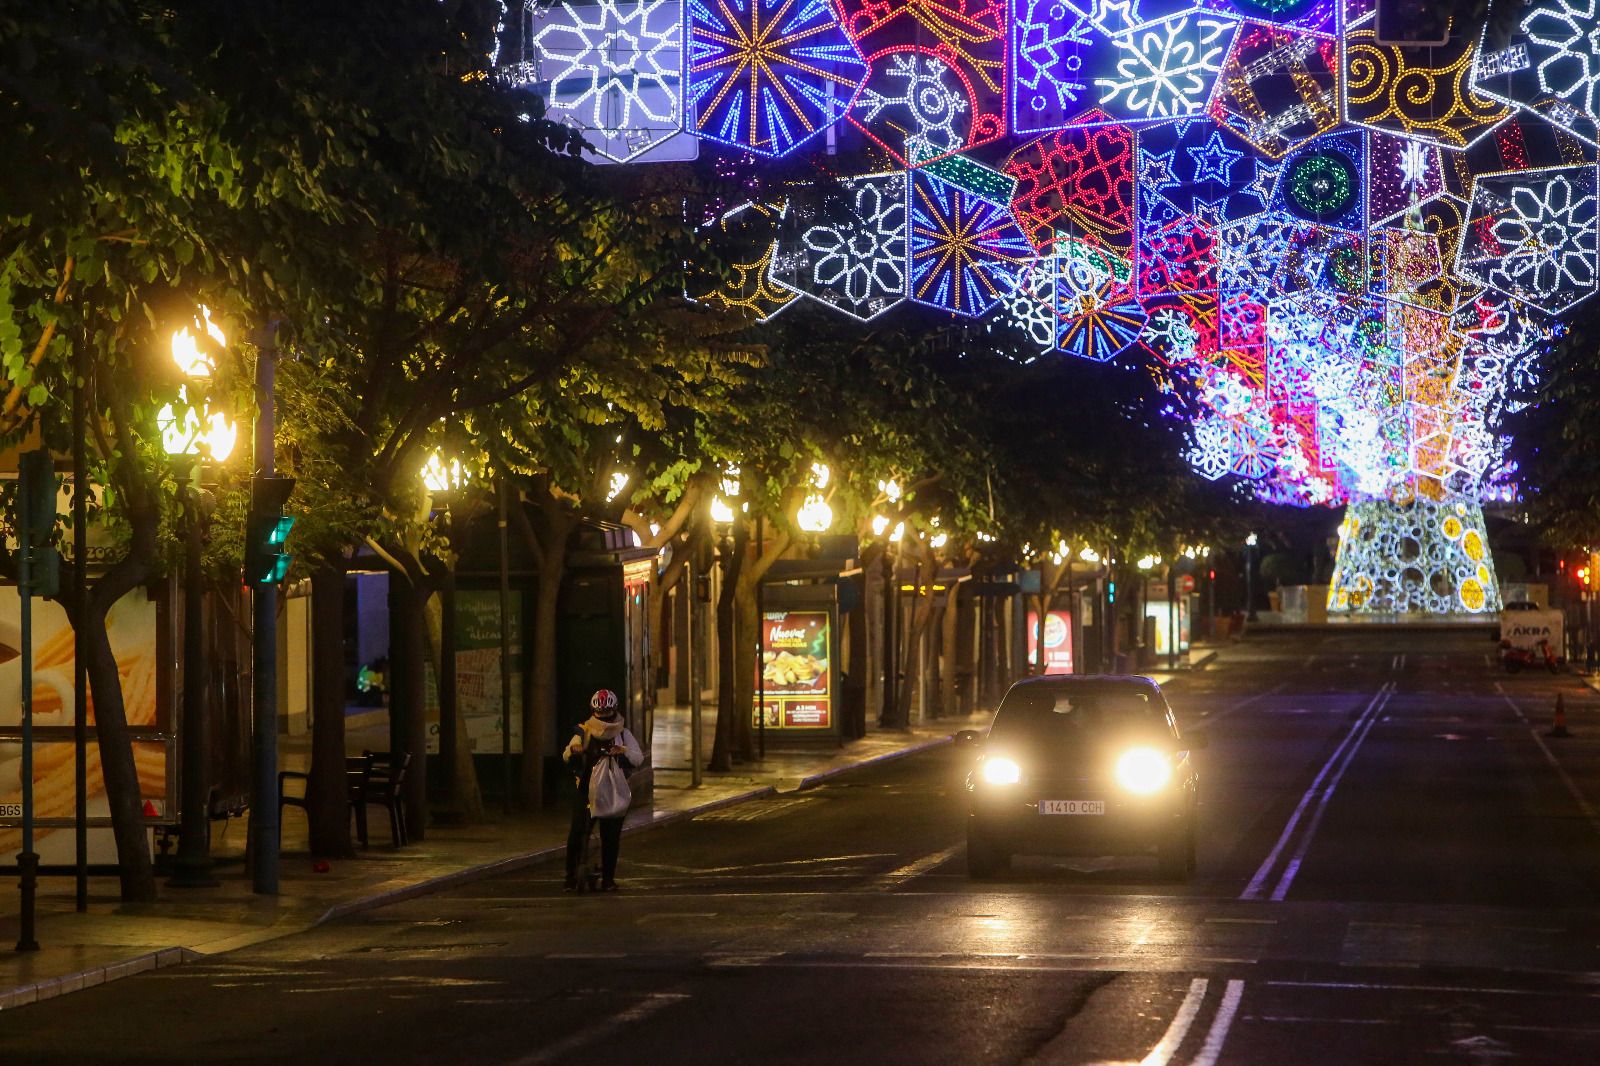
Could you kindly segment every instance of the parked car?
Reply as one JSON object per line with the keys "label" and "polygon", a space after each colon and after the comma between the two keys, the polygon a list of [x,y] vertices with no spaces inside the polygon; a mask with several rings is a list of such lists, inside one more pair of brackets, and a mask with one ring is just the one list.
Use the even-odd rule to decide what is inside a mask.
{"label": "parked car", "polygon": [[1014,854],[1119,855],[1154,852],[1163,877],[1186,880],[1195,868],[1198,776],[1190,752],[1205,746],[1203,736],[1183,737],[1160,687],[1147,677],[1073,674],[1030,678],[1014,683],[997,710],[986,738],[971,730],[957,735],[958,742],[978,747],[978,756],[968,777],[967,860],[970,877],[987,879],[1007,869]]}

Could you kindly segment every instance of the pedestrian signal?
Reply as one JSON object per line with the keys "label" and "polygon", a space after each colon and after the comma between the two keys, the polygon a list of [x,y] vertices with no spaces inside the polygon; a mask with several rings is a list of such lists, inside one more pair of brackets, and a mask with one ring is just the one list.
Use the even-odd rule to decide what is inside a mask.
{"label": "pedestrian signal", "polygon": [[291,560],[285,545],[296,519],[283,513],[283,508],[295,484],[294,479],[258,477],[252,480],[252,500],[246,528],[245,583],[251,585],[266,585],[280,583],[287,574]]}

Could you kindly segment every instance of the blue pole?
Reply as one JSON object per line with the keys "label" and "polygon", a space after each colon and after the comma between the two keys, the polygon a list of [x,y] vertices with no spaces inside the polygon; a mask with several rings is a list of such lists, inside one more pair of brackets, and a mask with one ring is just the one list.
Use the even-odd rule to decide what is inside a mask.
{"label": "blue pole", "polygon": [[18,589],[20,604],[22,757],[21,779],[23,812],[22,851],[18,858],[20,878],[21,910],[19,936],[15,951],[22,952],[36,951],[40,948],[35,936],[35,903],[39,857],[34,850],[33,739],[32,729],[33,691],[31,598],[32,593],[30,526],[33,520],[30,504],[32,489],[27,476],[20,476],[17,483],[18,541]]}

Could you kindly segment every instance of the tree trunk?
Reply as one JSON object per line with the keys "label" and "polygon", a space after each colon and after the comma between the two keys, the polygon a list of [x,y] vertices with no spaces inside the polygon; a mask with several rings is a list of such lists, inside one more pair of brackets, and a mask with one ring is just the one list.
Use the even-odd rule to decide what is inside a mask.
{"label": "tree trunk", "polygon": [[541,554],[533,624],[532,699],[526,703],[523,733],[522,800],[531,809],[539,809],[544,799],[544,748],[558,711],[558,654],[557,633],[560,593],[565,570],[566,546],[571,524],[566,524],[557,532],[548,532],[545,549]]}
{"label": "tree trunk", "polygon": [[920,688],[921,680],[920,669],[913,675],[912,665],[932,615],[931,587],[938,570],[937,556],[931,551],[926,551],[917,561],[915,586],[916,592],[910,619],[905,628],[900,676],[901,682],[897,689],[897,721],[903,727],[909,725],[913,687]]}
{"label": "tree trunk", "polygon": [[943,609],[940,672],[941,689],[940,714],[947,716],[955,714],[958,706],[957,663],[958,593],[959,585],[951,581],[946,590]]}
{"label": "tree trunk", "polygon": [[402,571],[391,571],[389,588],[390,626],[391,637],[390,666],[394,677],[390,710],[391,749],[395,754],[408,753],[411,758],[402,790],[408,838],[416,842],[425,839],[427,815],[427,728],[425,709],[425,668],[426,646],[422,607],[426,593],[415,585],[409,575]]}
{"label": "tree trunk", "polygon": [[119,671],[106,627],[106,615],[114,597],[91,594],[85,639],[87,654],[86,670],[93,697],[94,724],[118,857],[121,898],[124,902],[149,902],[157,898],[153,867],[143,815],[142,801]]}
{"label": "tree trunk", "polygon": [[449,639],[454,609],[454,574],[442,565],[433,571],[437,593],[428,602],[425,619],[429,659],[433,665],[440,719],[439,756],[449,775],[447,794],[449,805],[457,817],[468,822],[481,822],[483,815],[482,794],[476,775],[470,738],[459,710],[453,640]]}
{"label": "tree trunk", "polygon": [[342,563],[323,562],[311,572],[312,602],[312,688],[313,702],[311,766],[306,792],[311,854],[318,857],[338,858],[352,856],[346,768],[344,642],[345,573]]}
{"label": "tree trunk", "polygon": [[719,591],[716,613],[718,647],[717,722],[710,769],[714,771],[731,771],[736,740],[735,721],[738,712],[737,657],[735,596],[749,538],[748,521],[735,521],[731,547],[723,559],[722,585]]}

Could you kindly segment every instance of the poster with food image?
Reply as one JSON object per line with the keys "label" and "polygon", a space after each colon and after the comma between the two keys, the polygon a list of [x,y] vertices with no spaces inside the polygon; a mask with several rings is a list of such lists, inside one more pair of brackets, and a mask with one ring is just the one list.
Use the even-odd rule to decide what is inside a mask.
{"label": "poster with food image", "polygon": [[[36,731],[33,780],[36,819],[71,819],[74,815],[74,744],[51,738],[50,727],[70,728],[73,723],[74,685],[74,638],[63,608],[52,600],[35,599],[32,603],[33,670],[33,721]],[[20,849],[22,679],[20,601],[15,585],[0,586],[0,856],[10,856]],[[128,725],[135,730],[152,731],[171,728],[157,706],[157,605],[139,588],[112,606],[106,622],[113,655],[117,662]],[[135,741],[134,754],[142,797],[159,813],[168,810],[167,745],[161,741]],[[98,748],[92,738],[87,750],[89,818],[109,818]],[[45,862],[71,861],[73,843],[71,830],[41,828],[36,836],[38,849]],[[87,704],[91,730],[95,722],[92,691]]]}
{"label": "poster with food image", "polygon": [[762,622],[764,640],[760,666],[760,686],[765,698],[760,713],[768,729],[831,729],[831,637],[829,612],[820,610],[803,611],[767,611]]}
{"label": "poster with food image", "polygon": [[[1071,612],[1063,610],[1053,610],[1046,613],[1043,636],[1045,674],[1071,674],[1073,670]],[[1028,663],[1033,664],[1039,663],[1039,641],[1038,612],[1031,610],[1027,614],[1027,631]]]}

